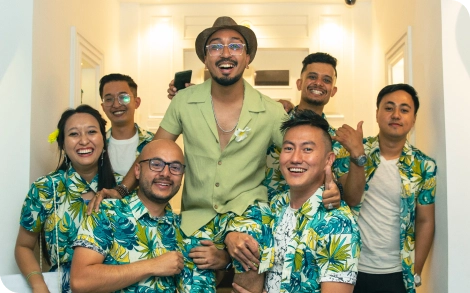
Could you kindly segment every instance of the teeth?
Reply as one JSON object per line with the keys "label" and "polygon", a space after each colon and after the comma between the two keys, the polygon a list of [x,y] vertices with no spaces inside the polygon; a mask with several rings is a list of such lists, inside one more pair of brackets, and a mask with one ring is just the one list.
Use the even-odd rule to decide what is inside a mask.
{"label": "teeth", "polygon": [[171,184],[165,183],[156,183],[163,186],[168,186]]}
{"label": "teeth", "polygon": [[112,114],[116,115],[120,115],[124,113],[126,111],[117,111]]}
{"label": "teeth", "polygon": [[235,67],[231,64],[222,64],[218,67],[223,68],[232,68]]}
{"label": "teeth", "polygon": [[306,171],[305,169],[297,168],[289,168],[288,170],[291,172],[298,173],[302,173]]}
{"label": "teeth", "polygon": [[312,93],[317,95],[321,95],[323,93],[321,91],[317,90],[311,90]]}
{"label": "teeth", "polygon": [[81,149],[77,151],[77,153],[82,154],[87,154],[92,153],[92,149]]}

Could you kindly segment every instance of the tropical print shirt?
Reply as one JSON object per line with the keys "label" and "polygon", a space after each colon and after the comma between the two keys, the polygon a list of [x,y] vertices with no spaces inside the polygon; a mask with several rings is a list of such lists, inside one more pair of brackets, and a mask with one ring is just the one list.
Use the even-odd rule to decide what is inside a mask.
{"label": "tropical print shirt", "polygon": [[[281,292],[320,292],[322,282],[338,282],[355,284],[357,276],[357,268],[361,242],[358,227],[348,206],[343,201],[338,209],[327,210],[322,203],[322,194],[325,187],[321,187],[294,213],[296,222],[292,237],[286,241],[287,245],[282,271]],[[269,204],[260,203],[263,217],[263,223],[269,227],[271,231],[268,242],[262,244],[261,261],[259,268],[260,273],[272,270],[275,262],[275,252],[276,242],[274,238],[284,215],[290,204],[290,191],[277,194]]]}
{"label": "tropical print shirt", "polygon": [[[135,127],[137,128],[139,140],[138,146],[136,150],[136,159],[140,154],[144,146],[153,140],[154,134],[145,130],[141,128],[135,123]],[[110,128],[106,133],[107,144],[109,144],[109,140],[111,136],[112,128]]]}
{"label": "tropical print shirt", "polygon": [[[280,170],[279,161],[280,150],[282,146],[277,146],[273,144],[267,149],[266,170],[265,178],[263,184],[268,188],[268,199],[270,200],[278,193],[290,190]],[[338,141],[333,141],[333,151],[336,157],[335,161],[332,167],[332,170],[336,177],[336,179],[347,173],[349,169],[349,154],[343,146]],[[330,126],[329,131],[330,136],[336,136],[336,129]],[[325,113],[322,113],[322,118],[326,119]],[[295,112],[298,106],[296,106],[291,113]]]}
{"label": "tropical print shirt", "polygon": [[[167,252],[176,250],[176,230],[179,220],[179,216],[174,214],[169,203],[165,209],[165,216],[153,218],[138,197],[136,191],[132,195],[120,200],[104,200],[99,212],[86,217],[81,226],[73,246],[79,246],[91,249],[101,254],[105,257],[103,264],[114,265],[122,265],[157,257]],[[153,277],[153,276],[116,292],[175,292],[176,288],[174,277]]]}
{"label": "tropical print shirt", "polygon": [[[20,225],[29,231],[37,233],[43,232],[47,249],[51,263],[51,271],[56,271],[59,263],[63,274],[62,291],[67,293],[70,289],[69,282],[69,271],[73,253],[72,244],[76,237],[79,226],[86,214],[86,203],[81,195],[90,191],[97,192],[98,182],[98,174],[89,183],[78,174],[71,165],[67,171],[59,170],[51,173],[38,179],[32,184],[23,204],[20,220]],[[57,255],[57,243],[58,245],[59,255]],[[117,176],[116,181],[121,180]]]}
{"label": "tropical print shirt", "polygon": [[[400,208],[400,245],[402,264],[404,282],[408,293],[415,293],[414,278],[415,244],[415,230],[416,204],[425,205],[434,204],[436,188],[436,177],[437,167],[435,161],[426,155],[406,141],[397,164],[402,182]],[[365,153],[368,158],[365,168],[366,180],[365,191],[369,189],[369,181],[373,178],[374,174],[380,163],[380,159],[379,136],[365,138],[364,143]],[[360,204],[352,209],[355,216],[359,216],[363,197]]]}

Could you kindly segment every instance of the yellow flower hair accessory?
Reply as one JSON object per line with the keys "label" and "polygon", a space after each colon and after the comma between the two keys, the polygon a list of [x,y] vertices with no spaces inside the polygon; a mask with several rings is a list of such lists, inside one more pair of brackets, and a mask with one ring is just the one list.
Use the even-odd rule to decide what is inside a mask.
{"label": "yellow flower hair accessory", "polygon": [[53,143],[56,141],[59,134],[59,129],[56,129],[56,130],[49,134],[48,138],[48,142],[52,144]]}

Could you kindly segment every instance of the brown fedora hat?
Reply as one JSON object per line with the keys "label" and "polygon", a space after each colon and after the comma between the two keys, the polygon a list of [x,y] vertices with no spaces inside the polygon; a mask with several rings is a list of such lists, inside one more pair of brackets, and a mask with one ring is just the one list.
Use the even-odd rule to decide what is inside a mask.
{"label": "brown fedora hat", "polygon": [[247,54],[250,55],[250,63],[253,61],[256,54],[257,48],[257,40],[256,36],[253,31],[249,28],[242,25],[238,25],[231,17],[226,16],[222,16],[217,18],[212,27],[208,28],[204,30],[198,35],[196,39],[195,44],[196,53],[200,60],[204,63],[205,57],[205,48],[208,38],[215,32],[221,29],[231,29],[236,31],[241,34],[244,38],[246,42]]}

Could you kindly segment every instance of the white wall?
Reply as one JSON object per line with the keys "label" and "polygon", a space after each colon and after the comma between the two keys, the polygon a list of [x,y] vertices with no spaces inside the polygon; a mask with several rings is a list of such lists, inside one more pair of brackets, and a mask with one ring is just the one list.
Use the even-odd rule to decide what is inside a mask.
{"label": "white wall", "polygon": [[[320,4],[310,3],[276,3],[242,4],[225,3],[211,4],[140,5],[135,3],[123,3],[121,13],[131,20],[126,27],[122,26],[121,40],[123,44],[138,43],[135,47],[125,46],[126,53],[123,57],[129,72],[137,72],[142,102],[140,111],[141,117],[140,123],[150,129],[156,129],[169,103],[166,90],[175,72],[185,69],[193,69],[193,75],[199,76],[204,66],[197,58],[194,51],[194,42],[197,34],[205,28],[210,27],[218,16],[229,15],[239,22],[248,22],[257,35],[258,39],[259,54],[267,54],[266,50],[276,50],[286,52],[297,50],[311,53],[319,51],[326,51],[338,58],[338,92],[325,109],[326,114],[340,114],[336,117],[329,120],[335,127],[347,123],[355,126],[359,120],[367,120],[365,126],[367,135],[372,133],[374,121],[373,105],[363,101],[372,95],[370,87],[365,81],[372,78],[370,58],[371,48],[370,2],[357,2],[353,8],[341,3]],[[284,65],[273,58],[263,65],[266,59],[258,55],[249,68],[265,69]],[[285,96],[288,91],[293,92],[292,100],[298,104],[299,97],[294,83],[292,89],[280,89],[278,94],[275,89],[259,89],[275,98]],[[294,80],[298,79],[302,58],[293,61],[298,67],[290,72]],[[197,63],[197,68],[185,67]],[[325,24],[332,24],[328,31]],[[136,32],[139,37],[136,41]]]}
{"label": "white wall", "polygon": [[3,126],[2,131],[0,184],[1,188],[0,199],[3,203],[0,207],[0,235],[8,236],[0,244],[0,274],[18,272],[13,255],[14,245],[19,225],[18,221],[22,203],[32,181],[42,175],[54,170],[57,165],[56,144],[50,146],[47,140],[48,134],[54,130],[61,114],[69,106],[70,64],[70,27],[75,26],[80,34],[105,54],[105,72],[120,71],[118,38],[119,34],[119,2],[115,0],[74,0],[66,1],[48,0],[34,1],[30,0],[18,1],[0,0],[0,87],[1,95],[0,120]]}
{"label": "white wall", "polygon": [[470,116],[468,110],[470,106],[470,92],[468,88],[470,81],[470,19],[469,12],[458,2],[451,0],[440,0],[440,4],[442,8],[442,29],[443,77],[445,121],[445,136],[440,137],[442,144],[445,142],[447,153],[447,198],[448,232],[448,292],[453,293],[468,292],[470,287],[470,270],[468,266],[470,262],[470,221],[468,209],[470,205],[470,192],[467,185],[469,172],[466,166],[470,166],[470,155],[466,148],[470,143],[468,125],[470,125]]}
{"label": "white wall", "polygon": [[13,251],[18,228],[19,210],[24,198],[25,192],[29,185],[30,151],[30,140],[29,136],[30,130],[32,67],[31,69],[32,55],[32,30],[33,0],[17,1],[0,0],[0,93],[0,119],[2,141],[0,148],[1,157],[0,162],[0,199],[3,203],[0,207],[0,234],[3,239],[0,243],[0,275],[12,272],[17,268],[13,256]]}
{"label": "white wall", "polygon": [[[413,85],[418,92],[421,101],[416,124],[416,146],[430,156],[436,159],[438,168],[436,203],[436,231],[433,248],[427,261],[423,275],[423,285],[418,292],[424,292],[437,293],[448,292],[448,278],[447,271],[451,264],[447,259],[450,243],[447,238],[447,219],[448,215],[447,208],[448,193],[447,189],[446,146],[442,141],[446,134],[444,115],[444,99],[449,97],[444,94],[443,85],[442,62],[440,0],[397,0],[393,1],[383,0],[374,0],[372,8],[373,12],[375,76],[373,83],[375,96],[382,87],[386,85],[385,72],[385,54],[406,31],[408,26],[412,26],[412,39]],[[465,292],[457,290],[456,292]]]}
{"label": "white wall", "polygon": [[[77,31],[95,47],[105,54],[105,73],[120,69],[118,40],[119,34],[119,4],[117,0],[103,0],[99,1],[87,0],[59,1],[53,0],[34,1],[33,44],[33,73],[32,96],[32,109],[31,118],[33,122],[31,132],[31,167],[30,180],[33,181],[38,177],[57,167],[56,144],[51,145],[47,144],[47,135],[55,129],[62,112],[69,107],[71,26],[75,26]],[[47,112],[43,109],[47,104]]]}

